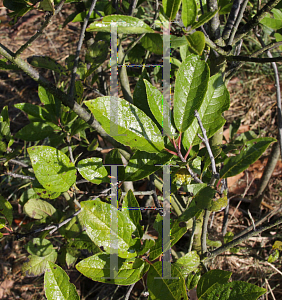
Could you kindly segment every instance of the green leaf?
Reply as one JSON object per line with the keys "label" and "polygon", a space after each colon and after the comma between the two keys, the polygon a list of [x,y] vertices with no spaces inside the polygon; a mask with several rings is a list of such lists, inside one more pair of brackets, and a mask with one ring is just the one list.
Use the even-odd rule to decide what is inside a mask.
{"label": "green leaf", "polygon": [[154,33],[147,33],[140,41],[141,45],[147,50],[157,55],[163,55],[163,40],[160,34]]}
{"label": "green leaf", "polygon": [[28,114],[28,117],[31,122],[40,122],[44,121],[51,122],[55,122],[56,124],[56,119],[53,114],[50,114],[46,109],[46,108],[35,105],[28,103],[18,103],[13,106],[19,109]]}
{"label": "green leaf", "polygon": [[46,201],[39,199],[29,199],[24,206],[24,212],[30,217],[36,219],[42,219],[44,218],[53,216],[56,212],[56,210],[51,204]]}
{"label": "green leaf", "polygon": [[173,155],[167,152],[168,151],[164,151],[157,153],[150,153],[142,151],[137,150],[134,154],[130,159],[125,169],[125,179],[128,181],[135,181],[140,180],[153,173],[160,169],[163,165],[169,161]]}
{"label": "green leaf", "polygon": [[169,21],[173,21],[174,20],[179,9],[180,8],[181,0],[163,0],[162,2],[164,11],[166,15],[169,19]]}
{"label": "green leaf", "polygon": [[[53,114],[56,120],[60,117],[61,109],[61,101],[57,98],[53,96],[50,92],[46,90],[41,86],[39,86],[38,89],[38,93],[40,100],[44,105],[44,107],[51,115]],[[57,120],[56,125],[58,122]]]}
{"label": "green leaf", "polygon": [[108,173],[104,166],[103,165],[102,158],[93,157],[91,158],[84,159],[79,161],[77,165],[77,168],[79,172],[83,177],[84,178],[93,183],[98,184],[102,183],[103,182],[107,182],[109,183],[110,181],[108,177]]}
{"label": "green leaf", "polygon": [[[198,283],[197,288],[197,295],[199,299],[210,287],[211,287],[216,283],[222,285],[227,283],[229,279],[232,274],[232,272],[220,270],[211,270],[203,275]],[[218,297],[218,299],[223,299],[220,297]]]}
{"label": "green leaf", "polygon": [[83,232],[76,236],[75,235],[75,239],[73,238],[70,239],[69,242],[68,246],[73,248],[81,250],[86,249],[94,254],[102,252],[102,250],[96,245],[95,245],[86,233],[87,232]]}
{"label": "green leaf", "polygon": [[7,61],[7,59],[0,59],[0,70],[11,70],[20,71],[21,69],[17,66]]}
{"label": "green leaf", "polygon": [[149,83],[150,81],[150,79],[147,72],[146,67],[145,69],[140,76],[138,81],[135,87],[133,95],[133,104],[143,111],[146,115],[156,123],[158,123],[157,122],[154,116],[151,111],[149,106],[147,97],[146,88],[144,81],[145,78]]}
{"label": "green leaf", "polygon": [[162,136],[159,130],[152,120],[142,111],[135,106],[123,99],[117,99],[117,104],[113,98],[113,104],[117,106],[118,110],[118,120],[111,121],[111,96],[105,96],[93,100],[85,101],[85,105],[88,107],[95,117],[101,124],[106,132],[119,142],[130,147],[149,152],[159,152],[164,148],[164,144]]}
{"label": "green leaf", "polygon": [[189,45],[195,53],[195,54],[202,55],[202,53],[205,47],[205,38],[204,34],[201,31],[197,31],[190,35],[187,35],[186,37]]}
{"label": "green leaf", "polygon": [[218,11],[219,10],[214,10],[216,11],[207,12],[202,15],[199,17],[198,22],[197,22],[193,24],[191,30],[192,28],[192,30],[197,28],[203,25],[213,18]]}
{"label": "green leaf", "polygon": [[252,164],[259,159],[259,158],[271,143],[276,141],[274,138],[266,137],[264,138],[260,138],[254,139],[245,143],[245,147],[241,150],[240,154],[235,156],[229,157],[224,160],[224,165],[220,172],[221,178],[225,178],[234,176],[242,172],[248,168]]}
{"label": "green leaf", "polygon": [[184,132],[192,123],[194,119],[194,113],[195,109],[199,109],[202,103],[206,93],[208,85],[209,75],[209,69],[207,64],[203,61],[201,61],[200,57],[195,55],[191,54],[184,61],[179,69],[175,84],[174,117],[176,127],[180,132]]}
{"label": "green leaf", "polygon": [[76,178],[76,170],[74,165],[66,155],[59,150],[52,147],[46,146],[35,146],[27,149],[29,154],[34,172],[37,179],[43,187],[50,191],[59,192],[64,192],[68,190],[75,182]]}
{"label": "green leaf", "polygon": [[180,37],[172,35],[170,38],[171,49],[172,48],[178,48],[176,47],[186,46],[187,44],[187,40],[185,36],[182,36]]}
{"label": "green leaf", "polygon": [[191,251],[180,258],[176,261],[175,266],[177,266],[181,273],[184,278],[191,272],[196,270],[200,263],[200,258],[196,251]]}
{"label": "green leaf", "polygon": [[5,217],[11,227],[12,224],[13,218],[13,210],[12,206],[9,201],[7,201],[4,197],[0,195],[0,213]]}
{"label": "green leaf", "polygon": [[212,187],[208,186],[199,191],[199,193],[194,197],[194,201],[195,201],[197,207],[201,209],[205,209],[210,210],[210,209],[212,206],[214,197],[216,192]]}
{"label": "green leaf", "polygon": [[276,249],[274,253],[275,254],[270,254],[267,260],[269,263],[272,263],[276,261],[279,257],[279,251]]}
{"label": "green leaf", "polygon": [[185,27],[187,27],[191,25],[195,22],[197,15],[197,4],[195,0],[182,0],[182,11],[181,15],[182,21]]}
{"label": "green leaf", "polygon": [[[144,83],[145,83],[148,102],[150,109],[158,123],[163,127],[164,123],[164,107],[166,107],[166,112],[171,113],[171,111],[168,103],[164,98],[163,100],[163,96],[159,90],[155,87],[148,81],[144,79]],[[175,130],[172,124],[171,117],[170,115],[169,122],[171,125],[169,129],[172,135],[175,134]]]}
{"label": "green leaf", "polygon": [[[229,93],[223,81],[221,74],[216,74],[209,79],[208,88],[206,94],[199,110],[200,118],[205,129],[208,137],[209,138],[225,124],[225,120],[222,116],[222,112],[228,109],[230,102],[230,98]],[[198,135],[198,134],[202,135],[202,132],[199,126],[196,118],[194,118],[190,127],[184,132],[183,139],[183,144],[187,150],[192,145],[196,145],[202,142]]]}
{"label": "green leaf", "polygon": [[140,280],[143,276],[148,270],[150,266],[147,262],[142,260],[138,258],[134,259],[123,259],[118,256],[118,267],[116,276],[113,278],[111,278],[111,274],[112,268],[110,262],[111,258],[110,254],[100,253],[87,258],[81,261],[76,265],[76,269],[84,275],[90,278],[95,281],[111,284],[122,285],[130,285],[135,283]]}
{"label": "green leaf", "polygon": [[106,16],[101,20],[96,21],[90,24],[90,26],[85,30],[88,31],[94,31],[111,32],[111,23],[114,22],[118,22],[117,28],[118,34],[135,34],[152,33],[155,31],[149,27],[145,22],[137,18],[129,16],[119,15],[108,15],[110,16]]}
{"label": "green leaf", "polygon": [[186,290],[185,281],[181,273],[177,267],[173,263],[171,266],[171,277],[175,278],[177,279],[163,279],[163,273],[162,262],[159,261],[150,266],[147,277],[147,285],[149,293],[149,299],[152,300],[166,299],[167,300],[180,300],[178,299],[188,300]]}
{"label": "green leaf", "polygon": [[[136,257],[136,251],[130,251],[129,248],[136,242],[132,240],[132,233],[136,230],[136,226],[132,222],[128,216],[124,213],[118,210],[113,206],[107,203],[105,203],[99,200],[93,201],[85,201],[81,203],[82,211],[80,215],[80,221],[84,224],[86,228],[86,232],[93,242],[100,247],[103,246],[105,252],[110,253],[111,249],[111,235],[118,240],[118,254],[120,257],[127,258]],[[118,228],[113,228],[112,223],[112,214],[117,217]]]}
{"label": "green leaf", "polygon": [[66,69],[58,63],[53,59],[47,56],[39,56],[35,55],[27,58],[28,63],[35,67],[47,69],[51,70],[59,74],[66,74]]}
{"label": "green leaf", "polygon": [[52,244],[49,240],[40,238],[33,238],[33,239],[29,241],[27,245],[25,247],[29,254],[34,255],[42,257],[49,255],[50,253],[54,251],[53,245]]}
{"label": "green leaf", "polygon": [[47,262],[47,270],[45,271],[44,280],[44,284],[45,294],[48,300],[68,300],[73,299],[71,300],[76,300],[80,299],[76,290],[74,284],[70,283],[69,281],[69,277],[63,269],[57,265],[51,262]]}
{"label": "green leaf", "polygon": [[40,256],[32,255],[28,256],[27,260],[22,266],[22,273],[29,277],[38,276],[44,273],[46,269],[48,266],[48,262],[53,262],[54,264],[57,258],[57,252],[54,250],[49,254],[45,256]]}
{"label": "green leaf", "polygon": [[[163,225],[163,217],[162,217],[158,214],[154,224],[154,228],[158,231],[159,235],[157,241],[156,239],[155,245],[151,248],[150,253],[150,260],[153,260],[159,257],[165,249],[163,249],[163,229],[162,231]],[[170,246],[172,247],[175,243],[179,241],[179,240],[187,231],[188,227],[189,227],[187,223],[182,224],[183,222],[178,219],[177,218],[174,222],[171,227],[170,234]]]}
{"label": "green leaf", "polygon": [[129,190],[123,200],[122,207],[123,215],[127,216],[132,222],[136,227],[136,231],[134,233],[137,237],[141,239],[144,233],[142,228],[140,224],[140,222],[142,219],[142,217],[138,201],[136,199],[132,191],[133,190]]}
{"label": "green leaf", "polygon": [[232,9],[233,3],[230,3],[220,8],[219,13],[221,15],[227,14],[230,13],[231,9]]}
{"label": "green leaf", "polygon": [[277,30],[282,28],[282,20],[278,19],[274,19],[270,17],[266,17],[264,18],[259,22],[262,24],[272,29]]}
{"label": "green leaf", "polygon": [[[54,192],[46,189],[35,179],[36,180],[32,181],[32,187],[34,192],[34,196],[32,198],[37,198],[50,199],[54,199],[59,197],[61,193],[59,192]],[[31,197],[29,197],[30,200]]]}
{"label": "green leaf", "polygon": [[[223,284],[216,283],[206,291],[206,293],[202,295],[199,299],[200,300],[212,300],[216,299],[227,300],[236,300],[240,299],[249,300],[253,300],[257,299],[266,292],[266,289],[257,286],[246,282],[238,281],[234,281],[229,283]],[[198,286],[197,288],[197,293],[198,291]]]}
{"label": "green leaf", "polygon": [[54,133],[54,129],[49,125],[45,123],[39,122],[32,122],[21,129],[16,133],[15,137],[26,141],[37,141],[45,139],[45,138]]}
{"label": "green leaf", "polygon": [[[276,42],[281,42],[282,40],[282,35],[278,33],[275,33],[274,36],[276,40]],[[279,50],[282,51],[282,46],[279,46]]]}

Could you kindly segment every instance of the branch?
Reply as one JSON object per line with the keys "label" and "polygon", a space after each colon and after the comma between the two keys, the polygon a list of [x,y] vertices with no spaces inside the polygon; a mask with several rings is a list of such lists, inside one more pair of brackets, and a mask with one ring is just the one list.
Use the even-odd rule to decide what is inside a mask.
{"label": "branch", "polygon": [[253,62],[260,63],[277,62],[282,62],[282,57],[262,58],[253,57],[239,56],[234,56],[230,55],[225,57],[228,61],[236,61]]}
{"label": "branch", "polygon": [[228,42],[228,45],[232,45],[233,43],[234,38],[235,34],[237,31],[239,25],[243,17],[244,12],[246,8],[248,1],[249,0],[243,0],[245,1],[241,4],[238,17],[237,18],[235,24],[232,29],[231,32]]}
{"label": "branch", "polygon": [[19,67],[23,71],[42,86],[52,93],[56,97],[60,99],[64,105],[70,108],[81,118],[87,123],[114,146],[123,149],[122,154],[128,161],[130,158],[130,153],[128,152],[128,148],[123,145],[115,140],[110,136],[106,132],[94,117],[84,108],[72,99],[69,98],[69,96],[56,87],[46,79],[46,78],[39,74],[39,72],[25,61],[18,57],[16,57],[13,53],[0,43],[0,54]]}
{"label": "branch", "polygon": [[257,25],[259,24],[260,20],[262,20],[267,12],[269,12],[282,0],[270,0],[262,9],[258,11],[256,15],[249,21],[247,22],[239,32],[239,33],[235,35],[235,40],[234,38],[233,44],[237,43],[240,40],[247,34]]}
{"label": "branch", "polygon": [[222,34],[222,38],[225,40],[229,39],[230,33],[235,23],[235,21],[237,17],[242,0],[234,0],[232,7],[230,12],[225,26]]}
{"label": "branch", "polygon": [[[239,244],[253,236],[261,233],[271,228],[281,224],[282,222],[282,216],[272,223],[269,223],[269,224],[263,227],[256,228],[256,230],[253,229],[253,230],[230,242],[226,244],[211,252],[206,252],[206,253],[202,255],[201,260],[205,261],[211,259],[224,252],[229,250],[230,248],[234,247]],[[250,227],[253,228],[253,226]]]}
{"label": "branch", "polygon": [[85,31],[88,24],[89,19],[95,7],[97,0],[93,0],[89,9],[89,11],[84,21],[81,31],[79,39],[75,56],[73,68],[71,78],[69,93],[69,96],[72,100],[74,96],[75,80],[78,65],[79,57],[80,53],[84,38],[85,34]]}

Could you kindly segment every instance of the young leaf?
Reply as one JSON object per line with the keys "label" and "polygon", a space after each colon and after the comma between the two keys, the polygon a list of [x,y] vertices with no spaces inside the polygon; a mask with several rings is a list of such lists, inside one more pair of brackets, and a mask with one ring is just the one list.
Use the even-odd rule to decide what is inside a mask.
{"label": "young leaf", "polygon": [[96,21],[90,24],[90,26],[85,30],[90,32],[93,31],[111,32],[111,23],[116,22],[118,22],[117,29],[118,33],[129,34],[135,34],[152,33],[155,31],[148,26],[145,22],[137,18],[129,16],[119,15],[108,15],[110,16],[106,16],[101,20]]}
{"label": "young leaf", "polygon": [[192,123],[194,119],[194,113],[195,109],[199,109],[202,103],[205,96],[208,85],[209,75],[209,69],[207,64],[203,61],[201,61],[200,57],[195,55],[191,54],[184,61],[179,69],[175,84],[174,114],[175,125],[180,132],[184,132]]}
{"label": "young leaf", "polygon": [[37,141],[42,140],[54,133],[54,129],[49,125],[45,123],[39,122],[32,122],[21,129],[16,133],[15,137],[26,141]]}
{"label": "young leaf", "polygon": [[[211,287],[216,283],[223,285],[223,284],[227,283],[229,279],[232,274],[232,272],[220,270],[211,270],[203,275],[198,283],[197,288],[197,295],[199,299],[210,287]],[[217,299],[221,299],[220,297]]]}
{"label": "young leaf", "polygon": [[178,299],[188,300],[185,283],[185,281],[181,273],[178,268],[174,266],[174,264],[171,265],[171,274],[170,274],[173,279],[165,279],[163,275],[163,271],[162,262],[158,261],[150,266],[148,273],[147,280],[147,285],[150,299],[153,300],[165,299],[168,300],[180,300]]}
{"label": "young leaf", "polygon": [[118,120],[113,118],[111,110],[111,96],[106,96],[104,97],[100,97],[93,100],[85,101],[85,105],[88,107],[95,117],[101,124],[106,132],[122,144],[144,151],[157,153],[164,149],[164,144],[162,136],[159,130],[152,120],[142,111],[135,106],[123,99],[118,99],[116,103],[113,104],[117,106],[118,110],[117,114]]}
{"label": "young leaf", "polygon": [[[86,232],[93,242],[99,247],[103,246],[104,250],[110,254],[111,248],[111,234],[118,239],[118,254],[120,257],[127,258],[135,257],[137,253],[133,251],[129,251],[129,248],[136,242],[132,240],[132,233],[136,230],[136,226],[132,222],[129,217],[111,205],[98,200],[95,201],[85,201],[81,203],[82,207],[82,211],[79,217],[81,221],[86,227]],[[117,228],[112,228],[112,219],[111,215],[112,213],[117,216],[117,221],[118,225]]]}
{"label": "young leaf", "polygon": [[[206,94],[202,103],[198,111],[203,125],[206,130],[207,136],[209,138],[218,130],[225,124],[225,120],[222,116],[222,112],[228,109],[230,102],[230,98],[229,93],[223,81],[221,74],[216,74],[209,79],[208,88]],[[196,145],[202,142],[198,135],[198,134],[202,135],[202,133],[196,118],[193,118],[192,125],[184,132],[183,139],[183,144],[187,150],[191,145]]]}
{"label": "young leaf", "polygon": [[29,199],[24,206],[24,212],[30,217],[36,219],[40,219],[52,216],[56,213],[56,209],[49,203],[46,201],[39,199]]}
{"label": "young leaf", "polygon": [[44,280],[44,284],[45,294],[48,300],[70,300],[70,299],[74,300],[78,300],[80,298],[79,297],[75,288],[74,284],[70,283],[69,281],[69,277],[63,269],[57,265],[51,262],[47,262],[47,270],[45,271]]}
{"label": "young leaf", "polygon": [[179,9],[180,8],[181,0],[163,0],[162,2],[164,11],[167,17],[168,17],[170,21],[172,21],[174,20]]}
{"label": "young leaf", "polygon": [[273,138],[266,137],[254,139],[245,143],[246,147],[241,150],[240,154],[235,156],[229,157],[224,160],[224,165],[220,172],[221,178],[225,178],[234,176],[242,172],[248,168],[252,164],[259,159],[259,158],[271,143],[277,141]]}
{"label": "young leaf", "polygon": [[101,254],[96,254],[81,261],[76,265],[76,268],[79,272],[95,281],[101,282],[109,284],[124,285],[130,285],[135,283],[140,280],[143,276],[148,270],[150,266],[147,262],[140,259],[139,258],[125,259],[118,257],[118,266],[116,275],[113,279],[111,276],[112,268],[110,262],[111,254],[99,253]]}
{"label": "young leaf", "polygon": [[93,158],[89,158],[82,160],[80,160],[77,165],[77,168],[79,172],[83,177],[84,178],[93,183],[98,184],[102,183],[103,182],[110,182],[109,178],[106,176],[108,176],[108,172],[107,171],[103,165],[102,160],[102,158],[92,157]]}
{"label": "young leaf", "polygon": [[64,192],[68,190],[74,183],[76,179],[76,170],[74,165],[66,155],[59,150],[52,147],[46,146],[35,146],[27,149],[29,154],[35,175],[37,179],[43,187],[51,191],[58,192]]}
{"label": "young leaf", "polygon": [[181,15],[182,21],[185,27],[187,27],[191,25],[195,22],[197,15],[197,4],[195,0],[182,0],[182,11]]}

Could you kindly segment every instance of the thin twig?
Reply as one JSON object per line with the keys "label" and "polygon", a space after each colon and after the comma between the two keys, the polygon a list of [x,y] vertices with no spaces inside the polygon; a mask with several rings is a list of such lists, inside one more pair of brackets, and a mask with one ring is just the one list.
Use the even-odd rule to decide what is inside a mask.
{"label": "thin twig", "polygon": [[31,180],[35,180],[35,177],[28,176],[14,173],[10,172],[8,172],[3,174],[10,176],[14,178],[20,178],[24,180],[26,179]]}
{"label": "thin twig", "polygon": [[14,159],[10,159],[9,161],[8,159],[8,163],[10,163],[18,165],[25,168],[29,167],[30,166],[20,161]]}
{"label": "thin twig", "polygon": [[73,99],[74,95],[75,81],[76,74],[79,60],[80,53],[84,38],[85,34],[85,31],[88,24],[89,19],[95,7],[97,0],[93,0],[89,9],[89,11],[84,21],[81,31],[79,39],[75,56],[73,68],[71,76],[71,80],[70,84],[69,95],[70,99]]}
{"label": "thin twig", "polygon": [[53,18],[53,17],[57,15],[62,8],[65,1],[66,0],[61,0],[61,1],[56,8],[56,9],[53,15],[51,12],[47,12],[45,17],[45,21],[42,25],[40,29],[23,45],[16,51],[15,56],[15,57],[19,55],[31,45],[43,32],[51,23],[51,21]]}
{"label": "thin twig", "polygon": [[128,300],[132,291],[133,287],[134,287],[135,283],[131,285],[130,286],[128,290],[124,299],[124,300]]}
{"label": "thin twig", "polygon": [[207,251],[207,243],[206,245],[207,236],[208,220],[209,220],[210,212],[209,210],[205,209],[204,215],[203,218],[202,232],[201,239],[201,244],[202,254],[206,253]]}
{"label": "thin twig", "polygon": [[196,219],[197,218],[193,217],[193,225],[190,239],[189,241],[187,253],[191,252],[193,243],[194,233],[195,235],[196,223]]}
{"label": "thin twig", "polygon": [[225,56],[226,60],[231,61],[236,61],[253,62],[260,63],[277,62],[282,62],[282,57],[262,58],[254,57],[248,56],[250,57],[244,56],[235,56],[229,55],[231,56]]}
{"label": "thin twig", "polygon": [[197,110],[195,110],[194,115],[196,118],[198,122],[200,128],[203,134],[203,137],[201,137],[198,133],[199,138],[205,143],[207,149],[211,162],[212,169],[213,175],[214,180],[209,184],[213,185],[214,183],[214,181],[219,178],[219,175],[216,169],[216,166],[214,157],[206,134],[206,131],[201,121],[199,114]]}

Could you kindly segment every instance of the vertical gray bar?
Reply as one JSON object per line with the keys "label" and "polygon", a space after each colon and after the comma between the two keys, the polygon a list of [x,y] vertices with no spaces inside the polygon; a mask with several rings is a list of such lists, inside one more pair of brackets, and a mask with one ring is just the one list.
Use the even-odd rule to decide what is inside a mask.
{"label": "vertical gray bar", "polygon": [[118,82],[117,73],[118,75],[117,64],[117,23],[113,22],[111,22],[111,53],[110,64],[111,68],[110,87],[110,135],[113,136],[117,136],[118,134]]}
{"label": "vertical gray bar", "polygon": [[170,209],[171,205],[170,200],[170,190],[171,192],[170,185],[170,165],[163,165],[163,221],[163,226],[162,247],[163,253],[162,268],[162,277],[156,277],[153,279],[180,279],[177,277],[171,277],[171,254],[170,231]]}
{"label": "vertical gray bar", "polygon": [[110,278],[113,279],[117,278],[118,272],[118,221],[117,198],[118,200],[117,193],[117,184],[118,170],[117,165],[112,165],[111,168],[111,204],[113,208],[111,210],[111,231],[110,252]]}
{"label": "vertical gray bar", "polygon": [[164,165],[163,168],[163,223],[163,270],[162,274],[163,278],[168,279],[172,278],[171,277],[171,254],[170,233],[170,166],[168,165]]}
{"label": "vertical gray bar", "polygon": [[[171,108],[170,91],[170,38],[170,22],[166,22],[164,23],[163,32],[163,135],[167,135],[170,136],[172,135],[171,130],[171,113],[170,106]],[[168,105],[165,104],[167,103]]]}

